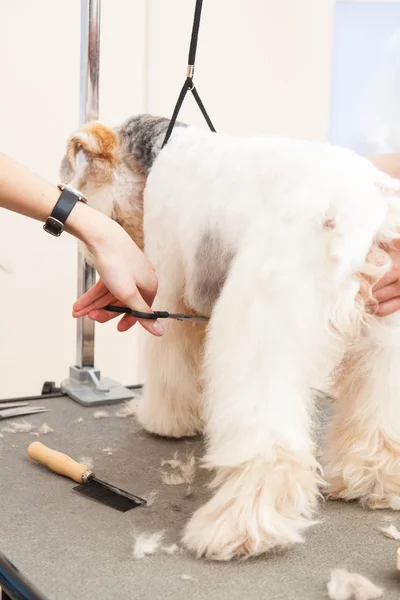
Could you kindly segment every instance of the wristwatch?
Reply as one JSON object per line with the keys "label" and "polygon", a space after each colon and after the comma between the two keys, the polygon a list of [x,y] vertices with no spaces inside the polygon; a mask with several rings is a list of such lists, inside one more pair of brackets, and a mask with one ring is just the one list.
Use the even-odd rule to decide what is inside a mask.
{"label": "wristwatch", "polygon": [[70,187],[63,184],[58,184],[57,187],[61,190],[61,194],[50,216],[46,220],[43,226],[43,229],[50,234],[59,238],[64,229],[65,223],[76,203],[79,201],[83,202],[87,204],[88,202],[85,196],[81,193],[73,188]]}

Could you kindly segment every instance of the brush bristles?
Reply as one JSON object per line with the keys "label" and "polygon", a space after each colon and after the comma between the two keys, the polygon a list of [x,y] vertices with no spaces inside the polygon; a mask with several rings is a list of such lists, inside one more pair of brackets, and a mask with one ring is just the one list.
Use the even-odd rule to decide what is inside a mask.
{"label": "brush bristles", "polygon": [[117,510],[121,512],[125,512],[137,506],[141,505],[140,501],[136,501],[132,498],[129,498],[104,487],[95,481],[89,479],[87,483],[80,484],[72,489],[92,499]]}

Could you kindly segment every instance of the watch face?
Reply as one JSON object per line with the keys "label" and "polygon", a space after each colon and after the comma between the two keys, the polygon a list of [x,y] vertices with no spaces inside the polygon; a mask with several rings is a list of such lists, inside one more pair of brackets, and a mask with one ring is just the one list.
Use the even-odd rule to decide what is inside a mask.
{"label": "watch face", "polygon": [[45,231],[56,237],[60,236],[63,231],[64,227],[62,223],[56,219],[52,217],[48,217],[43,227]]}
{"label": "watch face", "polygon": [[88,201],[86,197],[78,190],[68,185],[63,184],[59,184],[57,187],[62,191],[65,189],[69,190],[77,196],[79,200],[85,203],[88,203]]}

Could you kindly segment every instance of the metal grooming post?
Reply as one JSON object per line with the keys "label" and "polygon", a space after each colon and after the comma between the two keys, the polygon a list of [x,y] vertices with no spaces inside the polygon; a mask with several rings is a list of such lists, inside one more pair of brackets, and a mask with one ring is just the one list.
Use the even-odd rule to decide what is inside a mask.
{"label": "metal grooming post", "polygon": [[[119,402],[133,397],[133,392],[111,379],[101,377],[100,372],[94,365],[95,334],[94,327],[94,322],[85,317],[77,320],[77,349],[76,365],[70,367],[70,377],[61,383],[61,390],[74,400],[84,405],[92,406]],[[81,55],[80,78],[80,125],[99,118],[99,79],[100,23],[101,0],[81,0]],[[96,271],[86,263],[82,254],[78,249],[78,297],[86,292],[96,281]]]}

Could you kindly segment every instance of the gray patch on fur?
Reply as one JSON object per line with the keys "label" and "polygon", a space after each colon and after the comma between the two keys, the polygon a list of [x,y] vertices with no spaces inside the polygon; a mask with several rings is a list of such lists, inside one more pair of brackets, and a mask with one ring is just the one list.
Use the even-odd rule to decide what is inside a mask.
{"label": "gray patch on fur", "polygon": [[[133,155],[136,162],[140,164],[143,169],[144,174],[147,176],[152,166],[161,149],[170,120],[166,118],[145,114],[132,117],[125,121],[117,131],[119,135],[121,143],[124,147],[126,153]],[[176,126],[182,127],[184,124],[177,122]]]}
{"label": "gray patch on fur", "polygon": [[196,310],[202,314],[209,315],[221,292],[227,276],[234,254],[230,249],[226,247],[222,238],[216,232],[208,231],[202,236],[195,255],[195,274],[193,284],[193,298]]}

